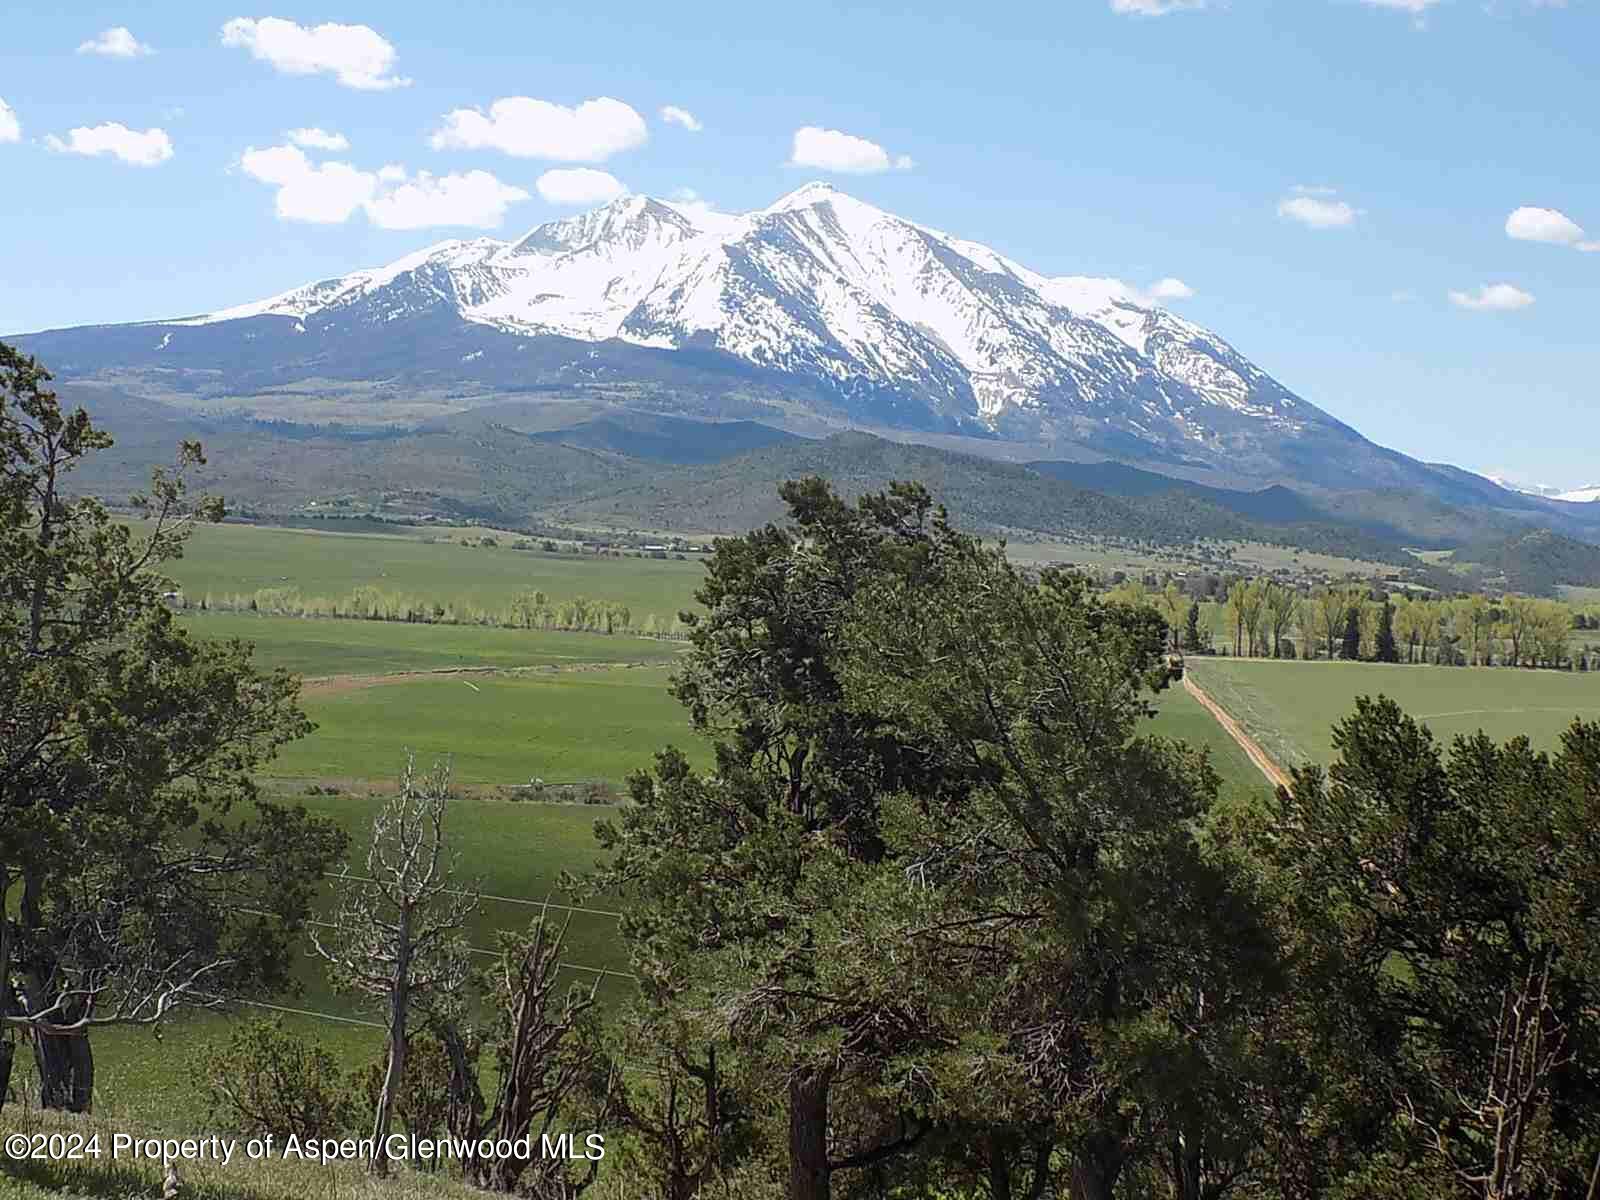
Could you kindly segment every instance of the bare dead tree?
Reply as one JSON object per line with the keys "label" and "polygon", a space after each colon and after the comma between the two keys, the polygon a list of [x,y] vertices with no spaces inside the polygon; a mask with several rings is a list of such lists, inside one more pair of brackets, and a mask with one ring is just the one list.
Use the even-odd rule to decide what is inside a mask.
{"label": "bare dead tree", "polygon": [[1531,967],[1524,980],[1503,990],[1489,1077],[1481,1097],[1461,1095],[1457,1116],[1446,1125],[1434,1126],[1422,1121],[1408,1103],[1411,1119],[1428,1134],[1432,1146],[1450,1165],[1459,1181],[1485,1200],[1515,1200],[1528,1195],[1527,1136],[1546,1100],[1551,1076],[1569,1060],[1565,1026],[1550,1002],[1551,958],[1549,953]]}
{"label": "bare dead tree", "polygon": [[459,1007],[469,974],[464,928],[480,902],[475,888],[459,888],[445,826],[451,769],[448,762],[437,763],[426,775],[418,776],[414,755],[408,753],[397,793],[383,804],[374,817],[363,876],[352,875],[347,866],[337,879],[339,902],[328,933],[311,932],[315,951],[326,962],[336,988],[371,998],[385,1010],[388,1046],[386,1066],[376,1105],[369,1171],[386,1175],[389,1160],[384,1147],[405,1073],[408,1032],[414,1016],[447,1023]]}
{"label": "bare dead tree", "polygon": [[[602,1122],[615,1097],[618,1080],[614,1069],[605,1062],[588,1024],[595,1006],[599,977],[587,988],[574,985],[559,995],[557,989],[566,925],[554,932],[542,914],[522,936],[502,935],[501,958],[482,981],[498,1009],[493,1039],[499,1073],[492,1106],[483,1105],[472,1066],[461,1052],[466,1043],[458,1036],[445,1038],[455,1063],[450,1132],[471,1145],[462,1163],[467,1178],[480,1187],[503,1193],[517,1192],[544,1200],[573,1200],[591,1185],[599,1171],[597,1158],[580,1169],[562,1158],[543,1155],[544,1138],[572,1131],[561,1126],[586,1116]],[[491,1144],[510,1149],[508,1154],[483,1153]]]}

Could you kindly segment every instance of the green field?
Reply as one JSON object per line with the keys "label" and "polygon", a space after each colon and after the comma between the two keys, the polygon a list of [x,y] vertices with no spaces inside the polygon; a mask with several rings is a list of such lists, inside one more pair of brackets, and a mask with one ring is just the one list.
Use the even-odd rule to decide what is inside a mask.
{"label": "green field", "polygon": [[191,612],[182,615],[185,626],[201,638],[242,638],[255,643],[255,659],[262,667],[284,667],[309,677],[343,674],[376,674],[464,667],[503,667],[671,661],[684,650],[681,642],[617,635],[338,619],[266,616],[249,613]]}
{"label": "green field", "polygon": [[622,780],[633,768],[648,765],[654,752],[671,743],[704,761],[705,749],[690,732],[685,711],[666,691],[669,671],[661,667],[592,669],[509,674],[404,678],[371,686],[307,689],[301,705],[319,727],[311,736],[285,747],[264,774],[300,779],[385,780],[393,778],[408,748],[424,759],[451,754],[457,780],[465,784],[512,784],[538,777],[553,783],[589,779]]}
{"label": "green field", "polygon": [[[182,558],[163,567],[194,602],[210,592],[219,596],[292,586],[306,596],[343,596],[357,586],[370,585],[389,591],[499,608],[524,590],[538,588],[557,601],[580,595],[627,604],[637,614],[655,613],[664,619],[693,604],[693,594],[703,576],[703,563],[692,560],[624,558],[510,549],[508,543],[517,535],[495,534],[500,544],[493,548],[460,546],[450,535],[419,531],[404,533],[343,533],[227,524],[199,527]],[[473,530],[474,538],[488,531]]]}
{"label": "green field", "polygon": [[1555,672],[1496,668],[1457,668],[1336,662],[1278,662],[1263,660],[1189,659],[1196,681],[1255,737],[1269,754],[1285,768],[1309,762],[1327,763],[1332,759],[1331,728],[1353,710],[1357,696],[1388,695],[1410,714],[1424,722],[1442,742],[1482,729],[1499,741],[1524,733],[1536,746],[1550,750],[1573,718],[1600,719],[1600,673]]}

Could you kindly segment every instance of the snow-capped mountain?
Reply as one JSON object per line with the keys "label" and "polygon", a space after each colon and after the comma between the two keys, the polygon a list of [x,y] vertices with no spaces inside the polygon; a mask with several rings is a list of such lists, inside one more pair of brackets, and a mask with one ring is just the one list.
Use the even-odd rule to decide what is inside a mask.
{"label": "snow-capped mountain", "polygon": [[1499,474],[1488,474],[1487,478],[1503,488],[1520,494],[1566,502],[1588,502],[1600,500],[1600,484],[1569,490],[1554,486],[1541,484],[1530,485],[1521,483]]}
{"label": "snow-capped mountain", "polygon": [[616,340],[647,348],[715,350],[766,371],[812,379],[841,395],[885,391],[926,406],[934,423],[956,428],[1032,424],[1047,430],[1085,421],[1145,428],[1174,422],[1188,439],[1204,443],[1237,415],[1291,428],[1322,417],[1209,332],[1164,310],[1146,306],[1115,280],[1044,277],[986,248],[893,216],[821,183],[809,184],[756,212],[732,216],[635,195],[592,212],[543,225],[512,244],[488,239],[443,242],[384,267],[316,283],[264,300],[177,323],[192,327],[274,315],[303,327],[336,320],[383,324],[444,306],[470,322],[521,336],[558,336],[588,342]]}
{"label": "snow-capped mountain", "polygon": [[1036,444],[1043,459],[1070,445],[1133,461],[1332,486],[1410,485],[1431,468],[1375,446],[1265,374],[1218,335],[1157,306],[1117,280],[1045,276],[983,246],[892,215],[821,183],[810,183],[761,210],[733,215],[636,195],[542,226],[511,243],[488,238],[442,242],[391,263],[202,316],[157,323],[50,332],[18,339],[60,373],[114,376],[121,387],[140,372],[159,372],[163,390],[179,378],[204,395],[259,398],[251,410],[268,416],[287,385],[348,386],[353,407],[376,385],[466,397],[463,407],[485,397],[567,386],[656,387],[651,403],[704,412],[711,396],[740,403],[805,409],[831,422],[1006,438]]}

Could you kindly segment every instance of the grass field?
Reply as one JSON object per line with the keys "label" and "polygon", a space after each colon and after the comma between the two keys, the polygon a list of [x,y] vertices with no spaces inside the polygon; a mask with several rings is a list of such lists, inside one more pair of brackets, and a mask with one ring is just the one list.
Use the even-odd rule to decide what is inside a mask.
{"label": "grass field", "polygon": [[614,667],[591,670],[543,671],[482,676],[402,677],[374,681],[371,686],[311,686],[303,693],[302,706],[319,727],[311,736],[285,747],[263,774],[300,779],[364,780],[393,778],[408,748],[424,759],[451,754],[456,778],[464,784],[512,784],[538,777],[552,783],[589,779],[621,780],[636,767],[648,765],[653,753],[671,743],[703,761],[706,751],[690,733],[685,710],[667,693],[667,669]]}
{"label": "grass field", "polygon": [[1249,804],[1269,794],[1268,785],[1263,775],[1197,700],[1180,685],[1174,685],[1163,692],[1157,699],[1158,714],[1148,731],[1160,736],[1185,741],[1209,751],[1211,764],[1222,779],[1221,799],[1229,805]]}
{"label": "grass field", "polygon": [[1357,696],[1387,695],[1430,728],[1441,742],[1482,729],[1500,741],[1525,733],[1536,746],[1550,750],[1573,718],[1600,719],[1600,673],[1576,673],[1488,668],[1454,668],[1335,662],[1285,662],[1190,658],[1188,666],[1201,686],[1243,726],[1281,766],[1332,760],[1331,727],[1352,712]]}
{"label": "grass field", "polygon": [[623,558],[509,549],[510,535],[498,534],[498,548],[464,547],[452,540],[429,542],[430,533],[345,533],[227,524],[198,528],[183,557],[163,568],[193,600],[206,594],[250,593],[262,588],[296,587],[306,596],[343,596],[356,586],[371,585],[390,591],[498,608],[524,590],[538,588],[557,601],[580,595],[627,604],[636,614],[654,613],[666,618],[693,604],[693,594],[703,576],[703,564],[692,560]]}
{"label": "grass field", "polygon": [[255,643],[255,659],[262,667],[284,667],[310,677],[344,674],[376,674],[461,667],[499,667],[671,661],[684,650],[681,642],[615,635],[353,620],[266,616],[249,613],[191,612],[181,618],[197,637],[241,638]]}

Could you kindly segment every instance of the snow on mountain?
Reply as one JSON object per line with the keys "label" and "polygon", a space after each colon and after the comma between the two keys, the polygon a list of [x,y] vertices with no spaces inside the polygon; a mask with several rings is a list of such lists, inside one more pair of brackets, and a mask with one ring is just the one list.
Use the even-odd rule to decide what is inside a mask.
{"label": "snow on mountain", "polygon": [[759,211],[734,216],[632,194],[586,214],[543,224],[512,244],[489,239],[443,242],[391,263],[172,325],[212,325],[267,315],[294,318],[297,333],[328,320],[376,325],[435,310],[521,337],[555,335],[592,342],[613,340],[656,349],[717,351],[767,370],[816,382],[848,404],[852,397],[886,396],[925,407],[936,424],[1029,427],[1048,436],[1087,425],[1220,447],[1241,419],[1293,432],[1332,421],[1261,372],[1217,335],[1156,306],[1116,280],[1042,276],[985,247],[897,217],[821,183],[809,183]]}
{"label": "snow on mountain", "polygon": [[1586,487],[1557,494],[1553,498],[1558,500],[1570,502],[1600,502],[1600,483]]}

